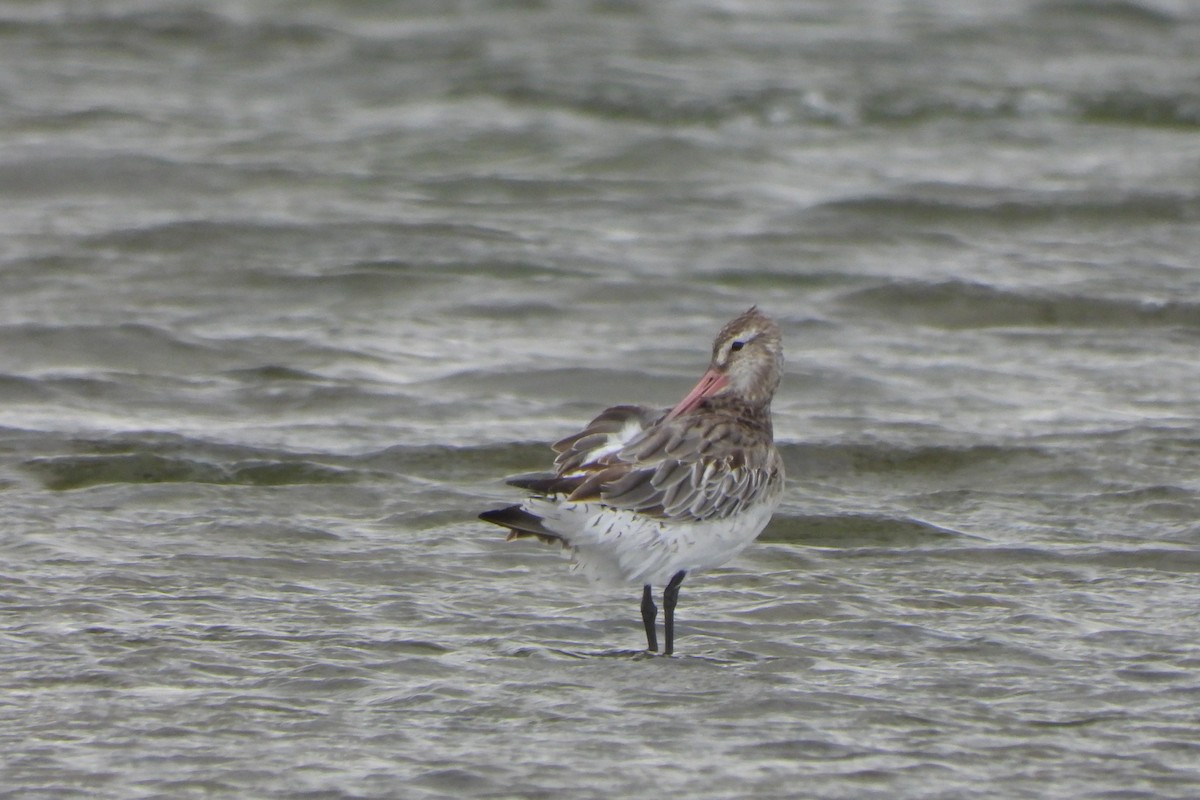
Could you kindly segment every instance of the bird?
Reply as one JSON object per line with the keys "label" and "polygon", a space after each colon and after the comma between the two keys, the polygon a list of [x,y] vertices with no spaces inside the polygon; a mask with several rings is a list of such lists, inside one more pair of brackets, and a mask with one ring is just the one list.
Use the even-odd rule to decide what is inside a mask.
{"label": "bird", "polygon": [[674,654],[675,610],[684,577],[725,564],[757,538],[782,500],[785,478],[783,461],[774,443],[770,406],[783,372],[782,336],[778,325],[754,305],[722,327],[713,342],[710,364],[696,385],[672,408],[620,405],[604,409],[581,430],[554,443],[554,470],[512,476],[506,482],[529,493],[524,502],[481,513],[480,519],[508,529],[507,541],[527,536],[568,549],[574,569],[597,583],[642,585],[641,613],[649,653],[658,653],[657,614],[653,586],[663,586],[664,656]]}

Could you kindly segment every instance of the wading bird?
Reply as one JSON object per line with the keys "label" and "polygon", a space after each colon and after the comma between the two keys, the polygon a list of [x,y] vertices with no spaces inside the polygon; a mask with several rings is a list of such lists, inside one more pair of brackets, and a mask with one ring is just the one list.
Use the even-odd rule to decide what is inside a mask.
{"label": "wading bird", "polygon": [[641,612],[649,651],[658,652],[654,585],[663,585],[665,655],[674,651],[674,613],[681,583],[688,574],[722,565],[750,544],[765,527],[782,498],[785,468],[773,441],[770,404],[781,378],[783,358],[779,327],[754,306],[724,326],[713,343],[711,364],[695,387],[672,409],[622,405],[605,409],[582,430],[555,443],[554,471],[515,476],[507,482],[531,493],[523,503],[485,512],[479,518],[509,529],[508,539],[530,536],[569,549],[574,568],[596,581],[642,584]]}

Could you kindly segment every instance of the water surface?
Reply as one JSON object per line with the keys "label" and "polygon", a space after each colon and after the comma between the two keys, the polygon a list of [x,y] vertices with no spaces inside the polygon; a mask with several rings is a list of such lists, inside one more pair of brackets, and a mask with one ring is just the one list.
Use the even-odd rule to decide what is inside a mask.
{"label": "water surface", "polygon": [[[519,2],[488,5],[111,1],[77,7],[38,1],[0,6],[0,643],[0,797],[487,797],[908,798],[1009,797],[1193,798],[1198,794],[1200,532],[1200,270],[1200,15],[1186,2]],[[783,507],[759,542],[727,567],[684,583],[675,659],[642,657],[636,592],[597,592],[572,575],[554,549],[504,541],[474,514],[515,498],[501,477],[548,464],[546,445],[612,402],[673,403],[701,373],[716,328],[754,302],[783,325],[789,365],[774,421],[790,479]]]}

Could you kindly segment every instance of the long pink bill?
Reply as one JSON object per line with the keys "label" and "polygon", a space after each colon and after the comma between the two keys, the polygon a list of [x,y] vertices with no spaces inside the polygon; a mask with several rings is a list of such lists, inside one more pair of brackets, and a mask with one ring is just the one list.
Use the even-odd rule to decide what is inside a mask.
{"label": "long pink bill", "polygon": [[696,385],[665,417],[663,421],[668,421],[695,408],[705,399],[717,393],[728,384],[728,378],[714,368],[707,371]]}

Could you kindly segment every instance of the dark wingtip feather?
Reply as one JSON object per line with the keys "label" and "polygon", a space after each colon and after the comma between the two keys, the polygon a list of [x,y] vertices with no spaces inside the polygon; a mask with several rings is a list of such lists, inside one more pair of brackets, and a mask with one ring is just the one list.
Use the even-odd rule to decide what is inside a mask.
{"label": "dark wingtip feather", "polygon": [[552,472],[531,472],[511,476],[505,479],[506,484],[512,486],[541,493],[546,493],[539,488],[555,480],[557,476]]}
{"label": "dark wingtip feather", "polygon": [[551,472],[537,472],[517,475],[506,479],[507,484],[539,495],[548,496],[558,494],[570,494],[583,479],[577,476],[565,478]]}
{"label": "dark wingtip feather", "polygon": [[534,536],[544,543],[564,542],[559,535],[544,527],[541,518],[524,510],[518,505],[514,505],[503,508],[490,510],[479,514],[480,519],[509,529],[508,540],[525,536]]}

